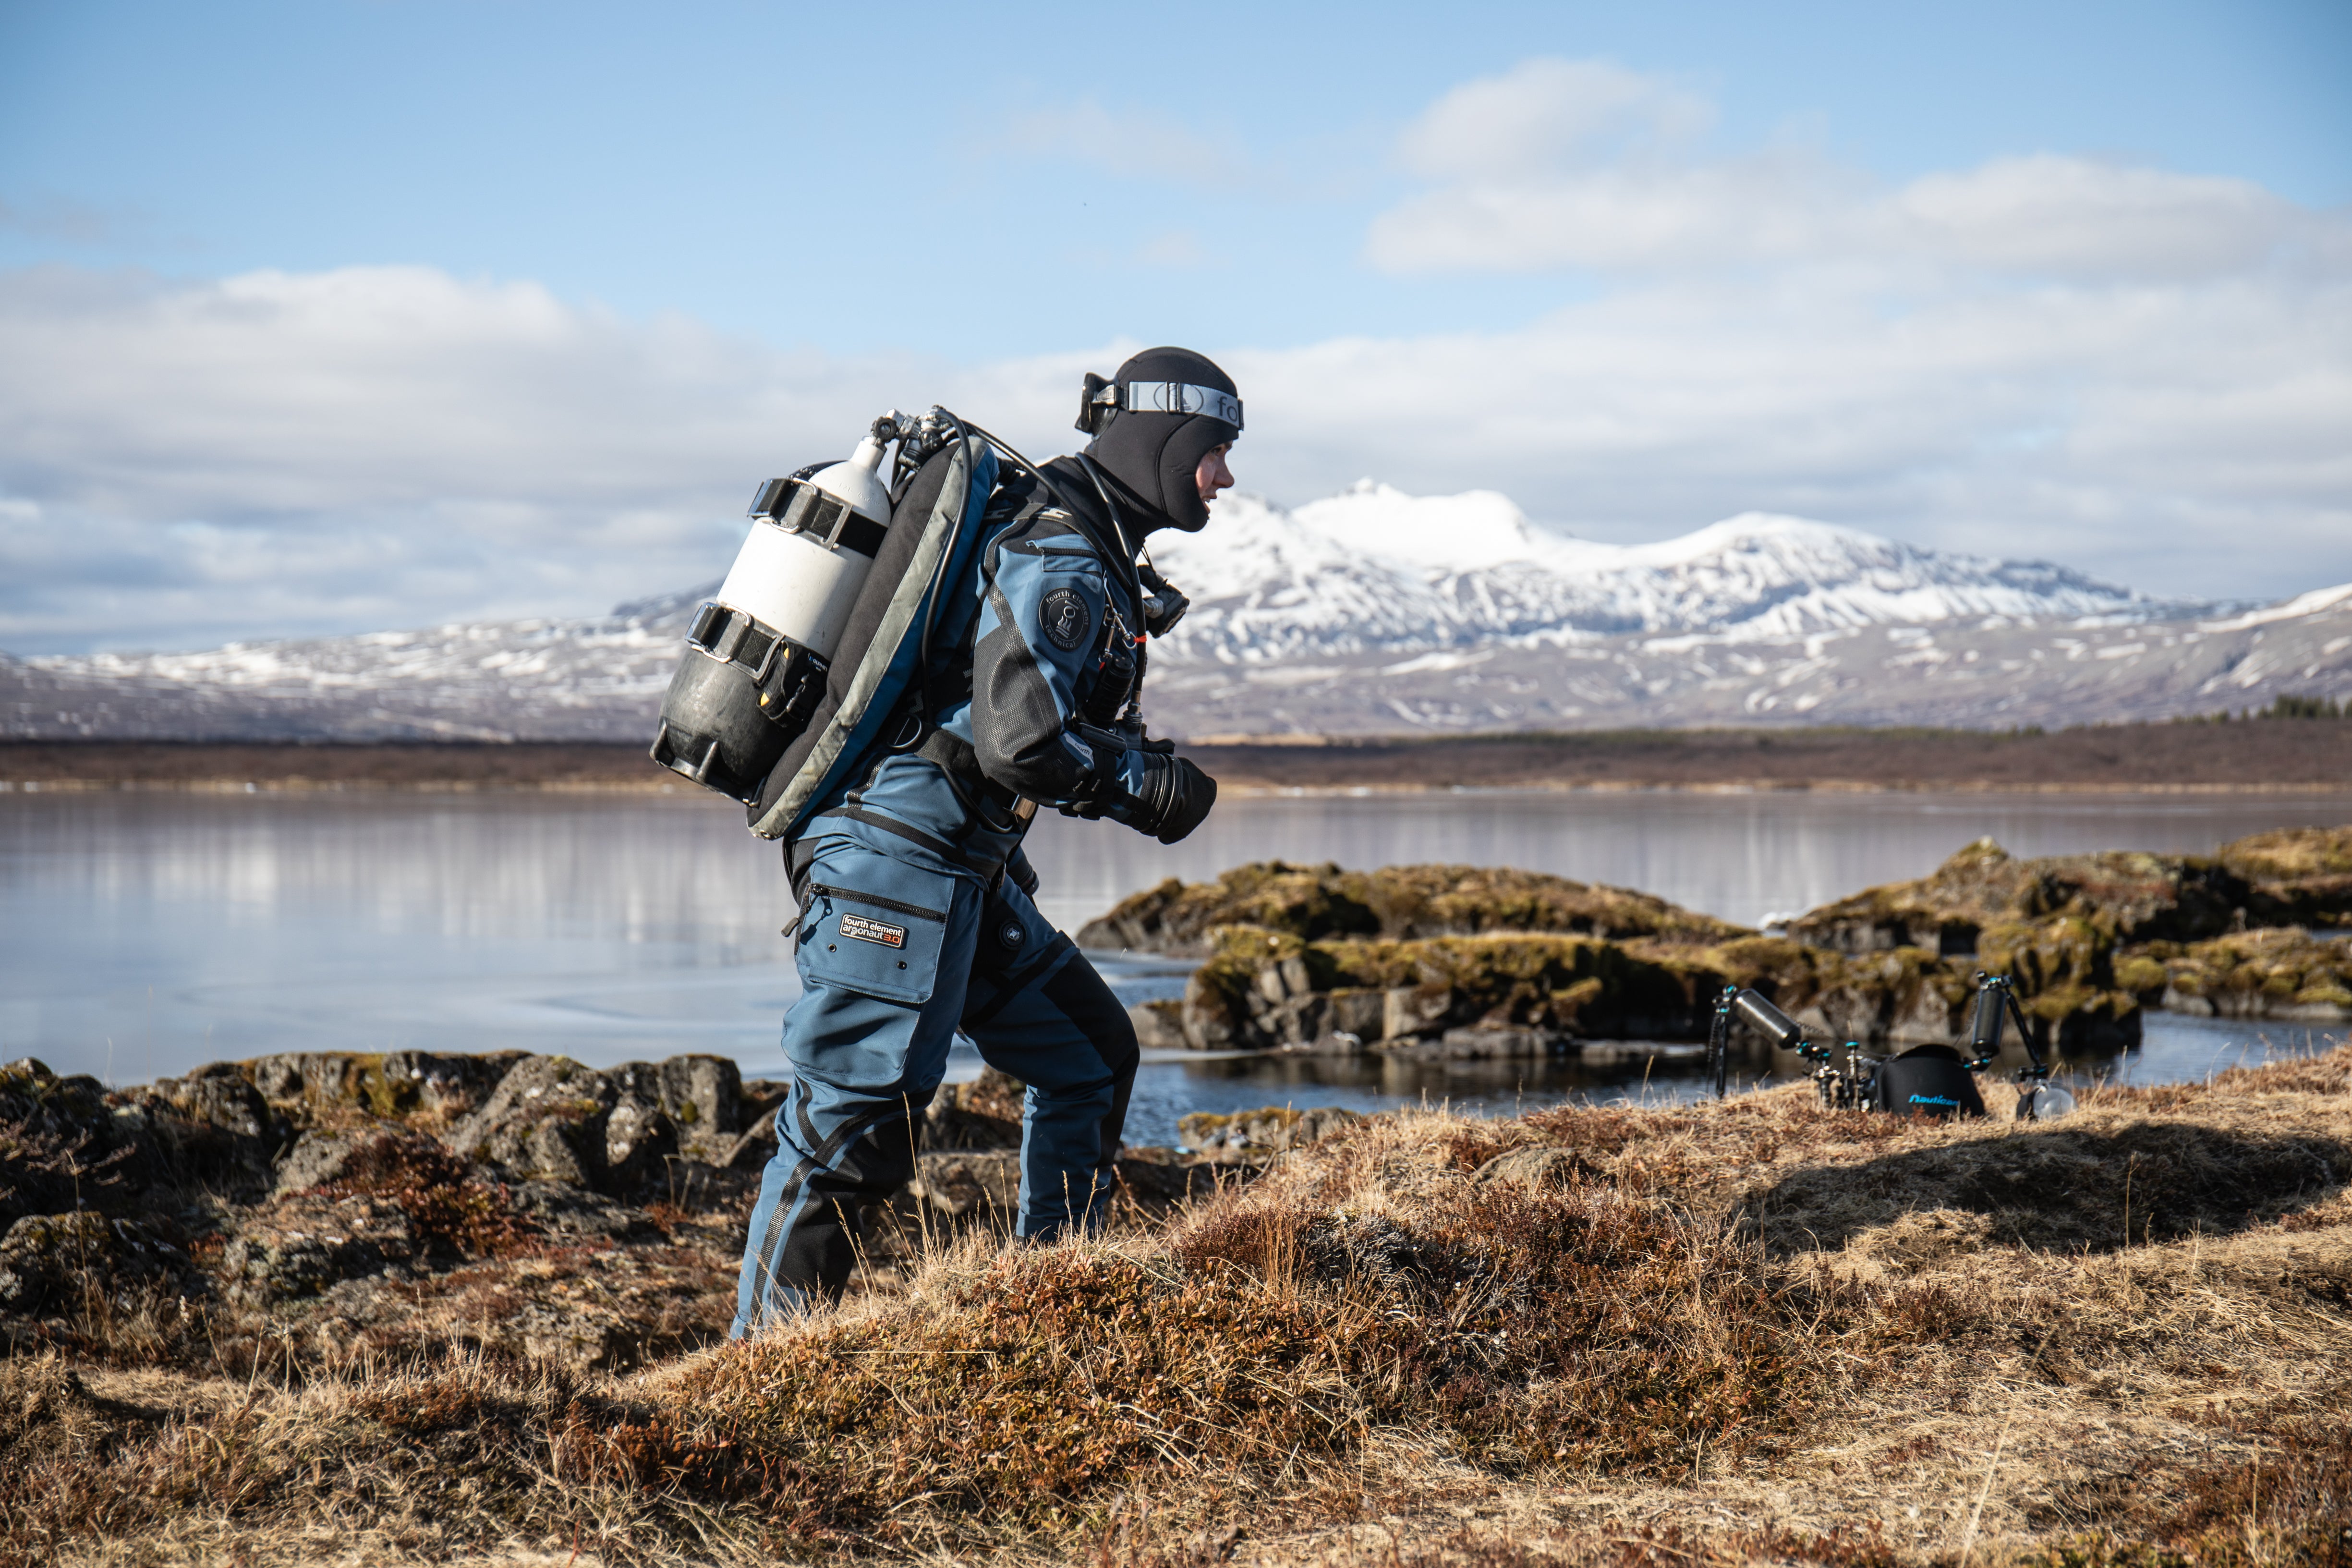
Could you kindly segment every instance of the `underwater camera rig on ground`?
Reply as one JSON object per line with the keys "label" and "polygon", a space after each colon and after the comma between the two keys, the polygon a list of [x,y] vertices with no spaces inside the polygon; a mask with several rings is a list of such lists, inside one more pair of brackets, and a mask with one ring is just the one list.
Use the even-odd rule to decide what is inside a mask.
{"label": "underwater camera rig on ground", "polygon": [[1956,1047],[1923,1044],[1888,1058],[1867,1055],[1858,1041],[1845,1041],[1841,1063],[1829,1045],[1811,1041],[1803,1029],[1759,992],[1727,984],[1718,997],[1710,1029],[1706,1064],[1717,1099],[1727,1093],[1732,1030],[1743,1022],[1776,1048],[1793,1051],[1816,1066],[1811,1077],[1824,1108],[1874,1110],[1940,1118],[1989,1115],[1974,1079],[1999,1057],[2005,1026],[2013,1020],[2031,1063],[2013,1076],[2020,1089],[2014,1113],[2019,1120],[2049,1120],[2074,1109],[2072,1093],[2047,1081],[2051,1069],[2042,1055],[2008,978],[1979,972],[1969,1056],[1963,1058]]}

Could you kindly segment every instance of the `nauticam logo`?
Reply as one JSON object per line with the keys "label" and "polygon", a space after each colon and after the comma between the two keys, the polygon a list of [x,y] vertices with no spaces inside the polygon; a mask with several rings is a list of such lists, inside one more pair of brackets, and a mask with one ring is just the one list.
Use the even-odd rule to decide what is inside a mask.
{"label": "nauticam logo", "polygon": [[1915,1105],[1927,1105],[1958,1109],[1959,1103],[1955,1098],[1914,1093],[1909,1099],[1908,1103]]}

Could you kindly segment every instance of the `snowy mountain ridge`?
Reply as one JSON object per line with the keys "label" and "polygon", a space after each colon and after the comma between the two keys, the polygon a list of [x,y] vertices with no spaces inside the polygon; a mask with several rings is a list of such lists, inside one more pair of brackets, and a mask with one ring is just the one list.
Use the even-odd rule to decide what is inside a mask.
{"label": "snowy mountain ridge", "polygon": [[[1194,602],[1182,625],[1155,646],[1147,706],[1158,731],[1182,736],[1776,722],[2042,724],[2206,712],[2284,692],[2352,696],[2352,584],[2262,606],[2155,601],[2053,565],[1945,553],[1803,519],[1748,513],[1657,543],[1620,547],[1566,536],[1536,524],[1495,491],[1420,499],[1370,481],[1291,511],[1244,494],[1222,500],[1202,533],[1155,537],[1157,563]],[[642,740],[649,736],[689,617],[716,584],[629,603],[601,617],[481,623],[170,654],[0,658],[0,734],[30,737]]]}
{"label": "snowy mountain ridge", "polygon": [[1672,540],[1622,547],[1565,536],[1538,526],[1496,491],[1420,499],[1367,479],[1337,495],[1286,512],[1251,494],[1224,498],[1200,535],[1159,535],[1153,548],[1161,569],[1195,601],[1193,613],[1168,641],[1163,658],[1246,661],[1310,655],[1423,651],[1505,641],[1555,644],[1582,637],[1700,633],[1734,640],[1776,638],[1836,629],[1999,616],[2013,620],[2188,615],[2206,606],[2164,604],[2047,563],[2007,562],[1918,549],[1865,532],[1791,517],[1748,512]]}

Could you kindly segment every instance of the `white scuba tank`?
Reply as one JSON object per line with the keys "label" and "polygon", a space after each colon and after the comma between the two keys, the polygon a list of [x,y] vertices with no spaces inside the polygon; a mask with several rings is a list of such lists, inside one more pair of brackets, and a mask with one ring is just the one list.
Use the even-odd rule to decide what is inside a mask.
{"label": "white scuba tank", "polygon": [[[775,512],[756,514],[750,533],[715,597],[716,604],[739,612],[829,661],[891,515],[888,492],[879,475],[884,446],[869,434],[847,460],[826,468],[775,499],[783,502]],[[810,490],[838,502],[844,517],[816,499]]]}
{"label": "white scuba tank", "polygon": [[652,756],[656,763],[736,799],[751,801],[773,764],[806,727],[824,689],[826,671],[889,528],[892,502],[880,471],[886,442],[895,435],[895,415],[882,417],[848,458],[804,478],[768,480],[751,505],[752,526],[717,595],[699,608],[663,703]]}

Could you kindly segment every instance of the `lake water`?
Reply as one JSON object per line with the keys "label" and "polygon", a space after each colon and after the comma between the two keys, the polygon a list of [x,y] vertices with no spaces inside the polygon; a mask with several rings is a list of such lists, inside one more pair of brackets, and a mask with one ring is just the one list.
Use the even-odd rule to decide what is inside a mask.
{"label": "lake water", "polygon": [[[682,792],[674,795],[16,794],[0,795],[0,1059],[33,1053],[56,1068],[133,1084],[212,1060],[293,1049],[530,1049],[603,1065],[696,1050],[733,1056],[748,1076],[783,1076],[777,1021],[798,991],[782,929],[793,912],[776,847],[751,837],[727,804]],[[1506,864],[1644,889],[1744,924],[1925,871],[1983,834],[2023,856],[2125,847],[2198,853],[2261,828],[2352,821],[2352,794],[2214,795],[1462,793],[1228,798],[1193,838],[1169,848],[1111,825],[1043,818],[1031,839],[1045,911],[1067,931],[1164,876],[1198,879],[1245,860]],[[1377,1108],[1424,1098],[1485,1110],[1551,1102],[1568,1095],[1687,1094],[1688,1076],[1528,1064],[1423,1066],[1187,1058],[1148,1062],[1139,1080],[1130,1140],[1169,1142],[1178,1114],[1286,1102]],[[2142,1050],[2101,1068],[2137,1081],[2193,1077],[2249,1053],[2307,1050],[2323,1035],[2308,1028],[2151,1016]],[[1108,960],[1104,970],[1129,1002],[1181,991],[1181,966]]]}

